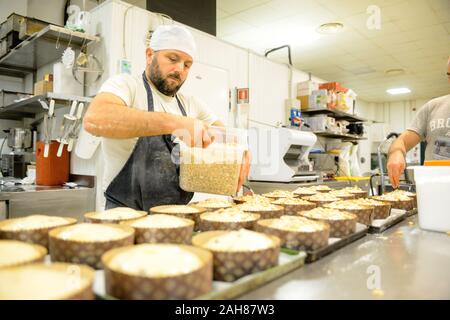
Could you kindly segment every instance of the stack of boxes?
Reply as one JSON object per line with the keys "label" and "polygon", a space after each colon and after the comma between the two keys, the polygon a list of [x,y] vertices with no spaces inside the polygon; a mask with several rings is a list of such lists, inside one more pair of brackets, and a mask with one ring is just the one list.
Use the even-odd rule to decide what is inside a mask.
{"label": "stack of boxes", "polygon": [[43,21],[32,18],[29,18],[12,12],[4,22],[0,24],[0,58],[6,55],[12,49],[36,32],[40,31],[48,25],[48,23]]}
{"label": "stack of boxes", "polygon": [[319,85],[315,82],[310,80],[298,83],[297,88],[297,99],[300,100],[301,104],[301,108],[302,110],[307,109],[311,108],[310,107],[309,99],[313,92],[319,89]]}
{"label": "stack of boxes", "polygon": [[351,89],[343,88],[339,82],[322,83],[321,85],[311,80],[298,83],[297,88],[297,99],[301,101],[302,110],[309,109],[322,109],[324,108],[333,109],[352,114],[354,113],[354,109],[356,98],[356,94]]}
{"label": "stack of boxes", "polygon": [[45,74],[43,80],[39,81],[37,81],[34,85],[34,95],[42,95],[48,92],[53,92],[53,75],[51,74]]}

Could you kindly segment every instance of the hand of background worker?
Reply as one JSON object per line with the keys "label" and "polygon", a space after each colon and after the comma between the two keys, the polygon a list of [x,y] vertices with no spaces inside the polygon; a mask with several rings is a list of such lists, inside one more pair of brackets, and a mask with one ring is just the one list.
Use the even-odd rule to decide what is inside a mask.
{"label": "hand of background worker", "polygon": [[400,150],[399,150],[392,152],[389,156],[387,164],[387,168],[389,177],[391,183],[394,188],[398,188],[400,184],[400,177],[406,167],[406,163],[404,155]]}
{"label": "hand of background worker", "polygon": [[251,154],[249,150],[245,150],[247,151],[244,151],[243,160],[240,171],[240,173],[238,182],[238,186],[236,191],[237,193],[245,182],[248,176],[250,168],[251,158]]}
{"label": "hand of background worker", "polygon": [[212,137],[208,131],[208,127],[201,121],[193,118],[187,117],[180,117],[176,125],[177,129],[172,133],[176,136],[190,147],[197,147],[206,148],[214,141],[214,137]]}

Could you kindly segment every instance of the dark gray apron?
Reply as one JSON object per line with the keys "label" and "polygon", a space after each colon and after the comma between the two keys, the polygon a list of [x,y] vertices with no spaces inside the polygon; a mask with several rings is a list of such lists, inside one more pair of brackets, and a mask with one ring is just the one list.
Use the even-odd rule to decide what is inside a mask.
{"label": "dark gray apron", "polygon": [[[105,192],[106,202],[106,209],[110,209],[116,207],[129,207],[134,209],[147,211],[154,206],[168,204],[186,204],[193,198],[193,193],[182,190],[179,186],[179,165],[173,162],[172,157],[178,160],[179,154],[179,145],[174,143],[172,135],[165,135],[144,137],[140,137],[137,142],[130,157],[122,169],[109,185]],[[144,84],[147,92],[148,108],[148,112],[154,112],[154,107],[153,98],[151,89],[148,83],[144,71],[143,76]],[[186,116],[186,112],[177,96],[176,98],[179,108],[183,116]]]}

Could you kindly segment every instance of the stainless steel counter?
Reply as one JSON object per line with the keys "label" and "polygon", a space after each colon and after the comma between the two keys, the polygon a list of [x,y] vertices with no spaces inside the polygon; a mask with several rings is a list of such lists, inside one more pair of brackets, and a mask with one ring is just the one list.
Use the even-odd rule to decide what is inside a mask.
{"label": "stainless steel counter", "polygon": [[413,216],[379,235],[369,235],[347,246],[316,262],[307,265],[243,296],[239,299],[450,299],[450,235],[443,233],[438,233],[421,230],[417,223],[417,216]]}
{"label": "stainless steel counter", "polygon": [[93,211],[95,207],[95,189],[84,187],[70,188],[59,186],[50,187],[46,186],[27,185],[9,186],[7,187],[2,185],[0,189],[0,219],[20,217],[32,214],[42,214],[66,216],[80,219],[85,212]]}

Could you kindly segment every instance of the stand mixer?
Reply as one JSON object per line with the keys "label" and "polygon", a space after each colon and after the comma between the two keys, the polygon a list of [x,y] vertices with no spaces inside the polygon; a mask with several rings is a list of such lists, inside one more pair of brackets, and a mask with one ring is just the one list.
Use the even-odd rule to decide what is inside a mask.
{"label": "stand mixer", "polygon": [[7,144],[11,151],[11,152],[2,154],[1,161],[1,169],[3,176],[18,178],[23,179],[26,175],[27,165],[33,161],[34,155],[32,148],[33,144],[33,133],[30,129],[18,128],[11,128],[3,131],[8,134],[7,138]]}

